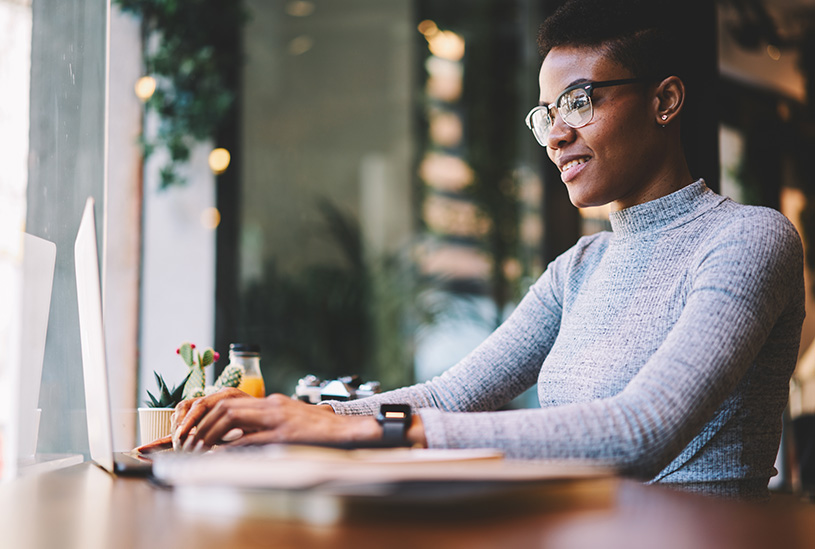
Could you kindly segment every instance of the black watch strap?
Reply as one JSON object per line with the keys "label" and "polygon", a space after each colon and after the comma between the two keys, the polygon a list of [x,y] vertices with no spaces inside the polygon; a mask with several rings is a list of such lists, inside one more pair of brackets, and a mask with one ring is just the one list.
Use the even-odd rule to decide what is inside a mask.
{"label": "black watch strap", "polygon": [[382,427],[383,431],[382,441],[388,445],[399,446],[403,446],[407,444],[407,433],[412,421],[411,407],[406,404],[382,404],[380,408],[379,412],[376,418],[378,422]]}

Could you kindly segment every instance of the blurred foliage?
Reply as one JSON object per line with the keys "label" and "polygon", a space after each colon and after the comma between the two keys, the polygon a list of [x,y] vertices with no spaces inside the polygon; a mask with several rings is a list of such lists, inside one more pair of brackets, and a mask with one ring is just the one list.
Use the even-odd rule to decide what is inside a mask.
{"label": "blurred foliage", "polygon": [[[491,269],[486,281],[450,280],[445,289],[460,295],[485,294],[495,303],[495,317],[489,322],[494,328],[503,321],[507,305],[517,302],[525,291],[522,282],[529,273],[529,262],[522,259],[519,229],[521,207],[518,172],[519,159],[518,134],[526,129],[522,126],[525,81],[518,76],[524,73],[524,41],[530,38],[518,35],[518,23],[527,3],[520,0],[505,1],[489,0],[452,0],[442,3],[420,0],[418,8],[422,18],[434,20],[440,28],[452,30],[466,39],[466,54],[462,60],[464,78],[462,100],[444,107],[459,113],[464,121],[465,132],[462,147],[444,152],[463,157],[474,172],[473,182],[464,189],[463,195],[477,207],[481,216],[489,221],[487,233],[473,245],[483,250],[490,257]],[[520,277],[508,278],[505,266],[512,261],[518,261],[523,271]],[[428,141],[424,144],[428,150],[438,146]],[[461,237],[453,237],[458,245],[464,244]],[[440,100],[426,97],[426,102],[431,104]],[[428,55],[426,47],[422,44],[423,55]]]}
{"label": "blurred foliage", "polygon": [[160,169],[161,188],[186,182],[177,168],[188,161],[191,149],[197,141],[215,139],[225,121],[233,111],[235,104],[237,81],[236,67],[240,67],[239,43],[241,30],[247,18],[240,0],[113,0],[124,11],[141,17],[145,72],[156,79],[156,90],[146,104],[147,109],[154,111],[159,117],[159,128],[155,137],[142,137],[142,146],[146,158],[157,148],[165,148],[170,160]]}
{"label": "blurred foliage", "polygon": [[468,55],[465,61],[464,97],[468,122],[466,135],[467,147],[466,157],[475,174],[475,180],[466,191],[490,221],[490,229],[486,237],[486,246],[491,256],[490,295],[496,306],[495,327],[501,323],[506,305],[519,299],[522,291],[515,282],[508,278],[504,268],[508,261],[517,258],[519,249],[519,217],[520,207],[516,169],[518,162],[518,113],[522,96],[517,75],[522,58],[521,43],[511,24],[486,24],[486,22],[509,22],[517,17],[518,3],[478,3],[471,24],[479,24],[478,32],[469,32]]}

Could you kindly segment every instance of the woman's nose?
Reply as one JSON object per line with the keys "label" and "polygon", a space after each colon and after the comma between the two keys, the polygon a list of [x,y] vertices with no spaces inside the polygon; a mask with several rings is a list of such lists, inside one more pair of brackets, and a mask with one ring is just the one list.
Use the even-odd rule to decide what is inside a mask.
{"label": "woman's nose", "polygon": [[552,116],[552,122],[547,140],[547,147],[550,149],[557,149],[574,140],[575,134],[575,129],[566,124],[560,115],[560,113],[553,109]]}

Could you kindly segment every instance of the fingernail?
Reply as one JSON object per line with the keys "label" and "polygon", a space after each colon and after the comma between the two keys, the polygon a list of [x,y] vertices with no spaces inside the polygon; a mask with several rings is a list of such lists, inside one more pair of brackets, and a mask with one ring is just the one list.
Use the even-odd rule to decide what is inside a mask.
{"label": "fingernail", "polygon": [[184,442],[182,447],[182,451],[187,452],[191,451],[193,447],[194,439],[194,437],[190,436],[188,436]]}
{"label": "fingernail", "polygon": [[204,441],[203,440],[199,440],[195,446],[193,453],[199,453],[203,447],[204,443]]}
{"label": "fingernail", "polygon": [[237,428],[233,428],[222,437],[222,441],[227,442],[231,442],[240,438],[245,433],[241,429]]}

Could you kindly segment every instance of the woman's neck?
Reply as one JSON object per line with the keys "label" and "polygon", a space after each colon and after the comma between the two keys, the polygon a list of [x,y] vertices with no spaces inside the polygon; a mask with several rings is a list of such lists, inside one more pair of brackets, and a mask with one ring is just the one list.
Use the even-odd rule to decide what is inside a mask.
{"label": "woman's neck", "polygon": [[677,136],[676,146],[666,147],[663,157],[664,159],[654,171],[646,176],[647,183],[638,187],[642,192],[635,196],[627,196],[611,203],[611,211],[618,211],[635,205],[653,200],[672,193],[696,181],[691,173]]}

